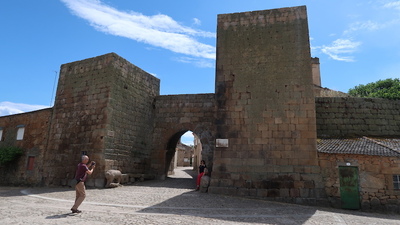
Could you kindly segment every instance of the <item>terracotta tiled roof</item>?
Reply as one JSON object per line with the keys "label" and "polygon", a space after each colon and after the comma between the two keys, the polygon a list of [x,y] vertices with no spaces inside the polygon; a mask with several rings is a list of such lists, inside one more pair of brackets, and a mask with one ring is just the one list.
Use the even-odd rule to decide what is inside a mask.
{"label": "terracotta tiled roof", "polygon": [[328,153],[345,154],[354,154],[371,155],[393,157],[400,157],[400,139],[390,138],[379,138],[361,137],[363,138],[339,139],[318,139],[317,146],[318,152]]}

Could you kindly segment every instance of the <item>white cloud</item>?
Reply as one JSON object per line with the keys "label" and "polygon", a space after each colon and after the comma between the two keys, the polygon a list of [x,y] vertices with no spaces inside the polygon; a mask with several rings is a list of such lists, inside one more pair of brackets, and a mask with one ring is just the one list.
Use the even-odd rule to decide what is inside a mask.
{"label": "white cloud", "polygon": [[[372,20],[364,21],[358,21],[351,24],[350,24],[348,29],[344,31],[344,34],[347,35],[352,34],[358,31],[370,31],[368,32],[376,31],[392,27],[398,25],[400,22],[400,15],[398,11],[394,12],[390,10],[400,10],[400,1],[394,1],[383,4],[379,4],[378,7],[373,10],[377,10],[381,11],[381,16],[378,17],[380,21],[370,21]],[[389,9],[382,12],[382,8],[385,9]]]}
{"label": "white cloud", "polygon": [[198,30],[181,25],[168,16],[160,14],[152,16],[147,16],[133,11],[127,12],[120,11],[104,4],[98,0],[60,0],[77,16],[89,21],[90,25],[94,27],[99,31],[118,36],[129,38],[136,41],[167,49],[174,52],[202,58],[215,59],[216,55],[214,46],[201,43],[194,38],[193,36],[215,38],[215,33]]}
{"label": "white cloud", "polygon": [[367,21],[365,22],[355,22],[351,24],[350,25],[348,29],[344,31],[344,33],[345,35],[361,30],[373,31],[381,29],[387,26],[386,24],[383,24],[371,21]]}
{"label": "white cloud", "polygon": [[317,47],[320,48],[322,52],[326,54],[335,60],[348,62],[352,62],[354,61],[354,57],[353,56],[349,56],[346,54],[350,54],[356,51],[359,45],[360,47],[361,43],[362,42],[354,42],[350,40],[346,39],[336,39],[331,45],[327,46]]}
{"label": "white cloud", "polygon": [[201,21],[197,18],[193,18],[194,23],[193,21],[194,25],[201,25]]}
{"label": "white cloud", "polygon": [[21,113],[33,111],[46,108],[49,108],[49,106],[39,105],[32,105],[20,103],[4,102],[0,102],[0,116],[4,116]]}
{"label": "white cloud", "polygon": [[392,8],[398,10],[400,10],[400,1],[393,1],[395,2],[390,2],[383,5],[384,8]]}
{"label": "white cloud", "polygon": [[202,59],[189,57],[178,57],[180,58],[175,58],[176,61],[184,63],[188,63],[196,65],[197,67],[204,68],[214,68],[215,64],[215,60],[206,59]]}

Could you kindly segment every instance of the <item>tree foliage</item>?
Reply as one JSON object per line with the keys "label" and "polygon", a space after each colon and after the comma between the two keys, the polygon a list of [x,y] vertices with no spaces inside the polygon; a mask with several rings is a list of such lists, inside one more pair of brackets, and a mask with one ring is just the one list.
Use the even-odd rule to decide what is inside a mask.
{"label": "tree foliage", "polygon": [[349,89],[348,94],[349,94],[354,97],[362,97],[377,98],[396,99],[400,99],[400,80],[397,78],[393,79],[389,78],[384,80],[379,80],[376,82],[369,83],[365,85],[360,85],[356,86],[353,88]]}
{"label": "tree foliage", "polygon": [[12,162],[18,158],[22,155],[23,151],[22,149],[17,147],[10,146],[8,147],[1,147],[0,150],[0,164],[4,165],[4,164]]}

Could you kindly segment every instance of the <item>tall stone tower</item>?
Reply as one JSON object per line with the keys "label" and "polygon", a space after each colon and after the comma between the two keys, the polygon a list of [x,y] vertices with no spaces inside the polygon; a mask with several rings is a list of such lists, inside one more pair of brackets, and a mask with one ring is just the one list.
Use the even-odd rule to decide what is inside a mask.
{"label": "tall stone tower", "polygon": [[104,171],[111,169],[118,169],[125,173],[143,173],[150,168],[153,131],[154,127],[154,98],[159,95],[159,79],[135,66],[113,52],[105,55],[61,65],[57,93],[50,128],[50,134],[48,146],[45,153],[44,174],[45,184],[52,185],[66,184],[66,182],[74,177],[76,166],[82,154],[88,154],[91,159],[97,162],[95,171],[87,182],[88,186],[104,187]]}
{"label": "tall stone tower", "polygon": [[306,7],[298,7],[218,15],[216,86],[217,114],[217,143],[223,143],[216,146],[210,192],[264,197],[297,201],[303,199],[314,199],[323,192],[317,157],[315,104],[311,69],[309,36]]}

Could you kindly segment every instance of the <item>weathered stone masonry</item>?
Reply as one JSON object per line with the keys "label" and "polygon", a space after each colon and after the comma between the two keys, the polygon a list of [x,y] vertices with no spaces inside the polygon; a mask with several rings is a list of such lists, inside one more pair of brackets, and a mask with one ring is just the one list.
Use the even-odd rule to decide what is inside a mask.
{"label": "weathered stone masonry", "polygon": [[155,146],[152,158],[152,166],[154,171],[158,171],[157,174],[164,176],[174,155],[176,145],[183,134],[189,130],[195,133],[200,140],[202,145],[202,158],[208,162],[208,167],[212,169],[213,163],[213,158],[215,142],[215,94],[197,94],[195,95],[169,95],[156,97],[155,101],[156,115],[157,114],[154,135],[154,142]]}
{"label": "weathered stone masonry", "polygon": [[348,137],[371,136],[381,136],[379,137],[398,136],[400,133],[400,101],[374,98],[354,98],[327,97],[323,98],[316,98],[317,125],[318,129],[317,133],[319,138],[328,137]]}
{"label": "weathered stone masonry", "polygon": [[123,171],[141,173],[150,168],[150,153],[152,140],[154,109],[152,105],[155,96],[159,95],[159,80],[113,53],[93,58],[62,65],[60,75],[50,133],[49,145],[45,155],[46,164],[44,176],[48,185],[57,185],[73,177],[77,160],[84,151],[94,160],[98,162],[97,169],[93,175],[96,179],[89,181],[89,185],[104,186],[104,171],[111,169],[119,169]]}
{"label": "weathered stone masonry", "polygon": [[[53,109],[51,108],[33,112],[16,115],[0,117],[0,127],[2,130],[2,137],[0,140],[0,147],[9,146],[15,146],[23,149],[24,151],[23,155],[14,167],[8,168],[0,168],[0,184],[27,184],[25,185],[37,184],[44,185],[43,172],[43,155],[48,143],[48,133]],[[16,140],[17,132],[19,126],[23,126],[25,129],[23,140]],[[33,157],[34,168],[30,170],[27,168],[29,157]]]}
{"label": "weathered stone masonry", "polygon": [[217,138],[229,139],[229,148],[216,148],[214,155],[214,165],[210,192],[287,199],[315,199],[322,196],[323,188],[317,159],[315,107],[313,91],[306,7],[297,7],[244,13],[219,15],[218,19],[216,92],[217,108]]}
{"label": "weathered stone masonry", "polygon": [[[18,146],[26,151],[17,163],[18,167],[9,169],[0,164],[0,184],[66,185],[71,181],[82,153],[86,153],[98,163],[95,172],[87,182],[88,186],[104,187],[104,171],[116,168],[124,173],[143,174],[162,179],[166,176],[180,136],[190,129],[201,140],[201,158],[206,160],[212,176],[209,192],[263,198],[274,200],[310,204],[324,204],[341,205],[338,193],[338,166],[351,162],[360,169],[360,194],[363,208],[371,209],[386,206],[395,211],[400,211],[400,191],[395,189],[389,179],[399,173],[397,155],[367,155],[360,151],[354,155],[328,152],[317,154],[317,143],[323,138],[342,138],[368,136],[398,137],[400,132],[399,101],[377,99],[314,97],[315,87],[313,83],[306,8],[299,7],[220,15],[218,17],[217,55],[215,93],[159,96],[160,80],[113,53],[62,65],[54,108],[10,116],[0,117],[0,126],[3,136],[0,142],[0,147],[9,145]],[[26,126],[24,140],[15,140],[17,126]],[[35,157],[33,170],[27,170],[28,157]],[[380,180],[379,184],[364,181],[369,178]],[[224,141],[224,145],[216,147],[217,141]],[[396,153],[399,149],[384,147]]]}

